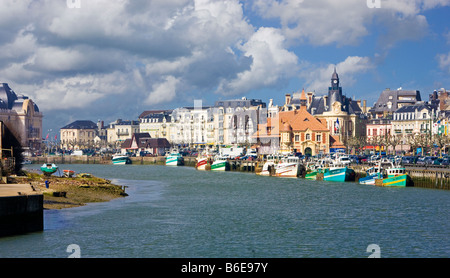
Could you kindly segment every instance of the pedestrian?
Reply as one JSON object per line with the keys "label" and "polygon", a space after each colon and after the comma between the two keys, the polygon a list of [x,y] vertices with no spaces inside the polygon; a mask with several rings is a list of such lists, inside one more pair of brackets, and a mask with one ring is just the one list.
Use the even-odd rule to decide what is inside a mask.
{"label": "pedestrian", "polygon": [[45,184],[45,185],[48,190],[49,187],[49,183],[51,183],[47,180],[46,179]]}

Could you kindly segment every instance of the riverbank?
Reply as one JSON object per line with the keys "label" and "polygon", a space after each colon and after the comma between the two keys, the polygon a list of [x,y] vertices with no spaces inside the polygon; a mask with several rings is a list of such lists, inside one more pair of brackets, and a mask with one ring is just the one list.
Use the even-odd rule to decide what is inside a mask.
{"label": "riverbank", "polygon": [[[72,178],[54,176],[46,177],[41,174],[30,172],[25,172],[26,176],[21,176],[10,178],[10,183],[31,184],[38,192],[42,192],[44,199],[44,209],[60,209],[76,207],[86,205],[87,203],[104,202],[127,196],[125,192],[124,187],[112,184],[109,180],[96,177],[89,174],[79,174],[75,177],[70,177]],[[49,181],[49,185],[47,189],[45,182]]]}

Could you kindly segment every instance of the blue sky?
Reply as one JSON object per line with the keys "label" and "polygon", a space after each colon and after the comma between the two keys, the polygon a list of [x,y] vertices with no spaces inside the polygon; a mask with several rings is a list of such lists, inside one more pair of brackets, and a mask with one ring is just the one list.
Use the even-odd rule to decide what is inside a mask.
{"label": "blue sky", "polygon": [[0,23],[0,82],[8,83],[16,93],[27,95],[37,103],[44,115],[43,137],[51,128],[53,133],[74,120],[102,120],[108,123],[118,119],[136,120],[141,111],[155,109],[171,109],[182,106],[192,106],[195,99],[202,99],[205,105],[212,105],[218,99],[255,98],[281,105],[285,94],[303,90],[314,91],[319,95],[325,94],[335,66],[345,95],[364,100],[371,106],[385,88],[397,89],[420,90],[424,101],[434,89],[450,89],[450,0],[380,0],[380,8],[369,8],[366,0],[255,0],[251,1],[175,0],[148,1],[144,0],[71,0],[81,5],[70,6],[66,0],[1,0]]}

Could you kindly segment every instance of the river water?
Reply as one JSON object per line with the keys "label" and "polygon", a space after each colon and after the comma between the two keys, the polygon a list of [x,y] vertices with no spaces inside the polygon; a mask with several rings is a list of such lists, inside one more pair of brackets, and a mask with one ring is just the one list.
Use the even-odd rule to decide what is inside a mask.
{"label": "river water", "polygon": [[[450,191],[418,188],[388,188],[357,184],[352,182],[342,183],[258,176],[252,173],[199,171],[191,167],[174,167],[151,165],[119,165],[80,164],[61,167],[109,179],[115,184],[126,185],[129,196],[104,203],[93,203],[82,207],[59,210],[45,210],[44,215],[44,231],[0,239],[0,258],[64,258],[75,255],[84,258],[351,258],[365,258],[375,255],[384,258],[448,258],[450,254]],[[39,165],[30,165],[26,168],[37,169]]]}

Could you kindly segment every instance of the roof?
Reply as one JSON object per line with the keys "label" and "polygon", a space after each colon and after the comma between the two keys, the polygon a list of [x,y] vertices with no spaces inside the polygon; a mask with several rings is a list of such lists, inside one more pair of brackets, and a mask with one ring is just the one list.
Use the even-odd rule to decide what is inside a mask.
{"label": "roof", "polygon": [[61,128],[62,129],[96,129],[98,128],[97,124],[89,120],[77,120]]}
{"label": "roof", "polygon": [[302,106],[299,110],[279,112],[280,124],[280,130],[287,128],[286,123],[288,123],[290,127],[293,131],[305,131],[309,129],[313,131],[321,131],[325,132],[329,131],[327,127],[317,119],[308,112],[305,106]]}
{"label": "roof", "polygon": [[395,113],[396,113],[415,112],[416,110],[420,111],[424,109],[426,109],[429,111],[431,111],[433,109],[430,104],[423,102],[419,102],[413,105],[404,106],[396,110]]}
{"label": "roof", "polygon": [[[399,102],[404,104],[402,105],[414,105],[417,101],[421,101],[420,91],[416,90],[401,90],[403,89],[394,90],[386,89],[380,94],[379,98],[372,108],[372,111],[377,112],[393,112],[397,110]],[[389,107],[388,103],[391,103],[391,107]]]}
{"label": "roof", "polygon": [[149,110],[142,112],[139,116],[138,118],[142,118],[145,117],[150,114],[162,114],[167,113],[165,114],[169,114],[174,110]]}
{"label": "roof", "polygon": [[171,145],[167,139],[165,138],[151,138],[149,134],[147,133],[135,133],[131,139],[126,139],[122,145],[121,146],[122,148],[127,149],[135,149],[156,148],[169,148]]}
{"label": "roof", "polygon": [[330,148],[346,148],[346,147],[339,139],[339,135],[331,135],[330,138]]}

